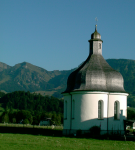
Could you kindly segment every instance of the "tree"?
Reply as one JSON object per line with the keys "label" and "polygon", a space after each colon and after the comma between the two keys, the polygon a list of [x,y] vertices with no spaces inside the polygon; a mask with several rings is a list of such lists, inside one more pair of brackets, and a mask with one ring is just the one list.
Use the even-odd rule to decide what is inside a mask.
{"label": "tree", "polygon": [[16,123],[16,118],[13,118],[12,121],[12,123]]}
{"label": "tree", "polygon": [[29,124],[29,120],[28,119],[24,119],[23,124]]}
{"label": "tree", "polygon": [[4,123],[8,123],[9,121],[9,117],[7,113],[6,113],[2,115],[2,122]]}
{"label": "tree", "polygon": [[135,120],[135,111],[128,109],[127,110],[127,119],[131,120]]}
{"label": "tree", "polygon": [[59,114],[57,114],[56,121],[56,125],[60,125],[61,123],[61,115]]}
{"label": "tree", "polygon": [[23,110],[22,110],[17,112],[17,116],[16,119],[17,117],[17,122],[20,122],[23,118],[23,120],[27,119],[31,125],[33,121],[33,118],[30,112],[31,111]]}
{"label": "tree", "polygon": [[34,115],[32,124],[34,125],[38,125],[39,123],[39,121],[37,117],[35,116]]}

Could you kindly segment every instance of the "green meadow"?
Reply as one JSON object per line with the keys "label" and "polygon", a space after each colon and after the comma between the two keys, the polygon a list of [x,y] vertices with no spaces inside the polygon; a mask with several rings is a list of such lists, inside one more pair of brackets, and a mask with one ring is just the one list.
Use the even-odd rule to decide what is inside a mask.
{"label": "green meadow", "polygon": [[11,134],[1,133],[0,136],[0,150],[114,150],[134,150],[135,148],[135,142],[131,141],[120,141],[104,140],[90,139],[82,138],[78,138],[60,137],[45,136],[37,135],[17,134]]}

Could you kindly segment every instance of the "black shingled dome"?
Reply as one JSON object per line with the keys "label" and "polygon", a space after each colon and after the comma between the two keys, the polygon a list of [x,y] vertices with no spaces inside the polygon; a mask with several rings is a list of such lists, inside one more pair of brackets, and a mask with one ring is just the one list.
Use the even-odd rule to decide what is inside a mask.
{"label": "black shingled dome", "polygon": [[[106,61],[101,54],[94,54],[90,53],[88,57],[85,61],[85,62],[69,75],[67,83],[67,89],[62,93],[67,93],[75,91],[95,91],[110,92],[125,93],[124,86],[123,88],[124,82],[122,75],[117,71],[112,68]],[[97,32],[97,28],[96,28],[94,33],[91,36],[91,40],[88,40],[92,42],[95,39],[102,41],[101,39],[101,35]]]}

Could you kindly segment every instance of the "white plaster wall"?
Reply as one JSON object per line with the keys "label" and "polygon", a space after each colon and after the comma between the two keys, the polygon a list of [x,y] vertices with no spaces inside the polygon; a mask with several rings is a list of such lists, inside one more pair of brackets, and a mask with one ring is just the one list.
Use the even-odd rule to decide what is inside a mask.
{"label": "white plaster wall", "polygon": [[[109,109],[108,114],[109,119],[108,124],[109,122],[108,126],[108,129],[111,130],[124,130],[124,124],[123,120],[127,118],[127,98],[128,94],[122,93],[110,93],[109,96],[109,104],[108,111]],[[120,119],[118,120],[114,120],[114,103],[115,101],[119,101],[120,105]]]}
{"label": "white plaster wall", "polygon": [[[127,115],[127,98],[128,94],[124,93],[117,93],[97,92],[89,92],[84,91],[80,92],[73,92],[69,94],[72,94],[72,101],[75,101],[75,107],[74,114],[74,118],[72,118],[71,111],[71,95],[67,94],[64,94],[64,104],[66,100],[67,102],[67,118],[68,119],[64,120],[64,129],[73,129],[77,130],[79,129],[84,130],[88,130],[93,126],[98,125],[96,126],[101,126],[101,130],[107,130],[107,115],[108,117],[108,130],[124,130],[124,124],[123,120],[126,119]],[[114,120],[114,103],[116,100],[120,102],[120,110],[122,113],[120,119],[121,120]],[[104,104],[103,119],[101,120],[98,119],[98,102],[99,100],[103,100]],[[65,110],[64,113],[65,115]]]}
{"label": "white plaster wall", "polygon": [[104,109],[103,113],[105,118],[107,117],[107,97],[108,99],[107,93],[97,92],[99,93],[91,92],[74,92],[72,98],[75,102],[75,108],[74,119],[72,119],[72,129],[78,129],[85,130],[89,130],[90,128],[91,127],[95,125],[100,126],[101,124],[101,128],[106,130],[107,122],[107,120],[106,119],[102,120],[99,120],[98,117],[98,102],[99,100],[103,100],[104,104]]}
{"label": "white plaster wall", "polygon": [[[93,54],[101,54],[102,56],[102,42],[100,41],[93,41]],[[99,49],[99,42],[101,45],[101,49]]]}
{"label": "white plaster wall", "polygon": [[[63,123],[64,121],[64,127],[62,128],[66,129],[70,129],[70,122],[71,118],[70,120],[71,116],[71,95],[67,94],[65,94],[64,97],[64,118]],[[65,118],[65,103],[67,100],[67,118]]]}

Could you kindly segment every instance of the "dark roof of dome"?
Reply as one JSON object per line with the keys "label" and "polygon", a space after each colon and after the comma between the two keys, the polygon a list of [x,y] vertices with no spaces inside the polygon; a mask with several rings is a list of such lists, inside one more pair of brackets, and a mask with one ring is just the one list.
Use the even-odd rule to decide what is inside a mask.
{"label": "dark roof of dome", "polygon": [[96,91],[113,92],[125,92],[123,85],[123,78],[121,74],[117,71],[112,68],[106,61],[103,57],[102,55],[94,54],[90,55],[89,55],[85,62],[73,72],[69,75],[67,83],[67,89],[62,93],[67,93],[73,91]]}
{"label": "dark roof of dome", "polygon": [[[69,75],[67,83],[67,89],[62,93],[68,93],[74,91],[94,91],[113,92],[120,92],[125,93],[124,86],[123,88],[124,82],[122,75],[117,71],[112,68],[106,61],[103,57],[102,54],[102,48],[101,51],[98,51],[98,49],[95,45],[94,48],[95,49],[90,49],[90,53],[88,57],[82,65],[81,65],[74,71]],[[97,24],[96,26],[95,31],[92,35],[91,33],[91,38],[89,41],[92,45],[93,47],[93,42],[97,41],[97,45],[98,43],[98,41],[104,42],[101,40],[101,36],[97,31]]]}

